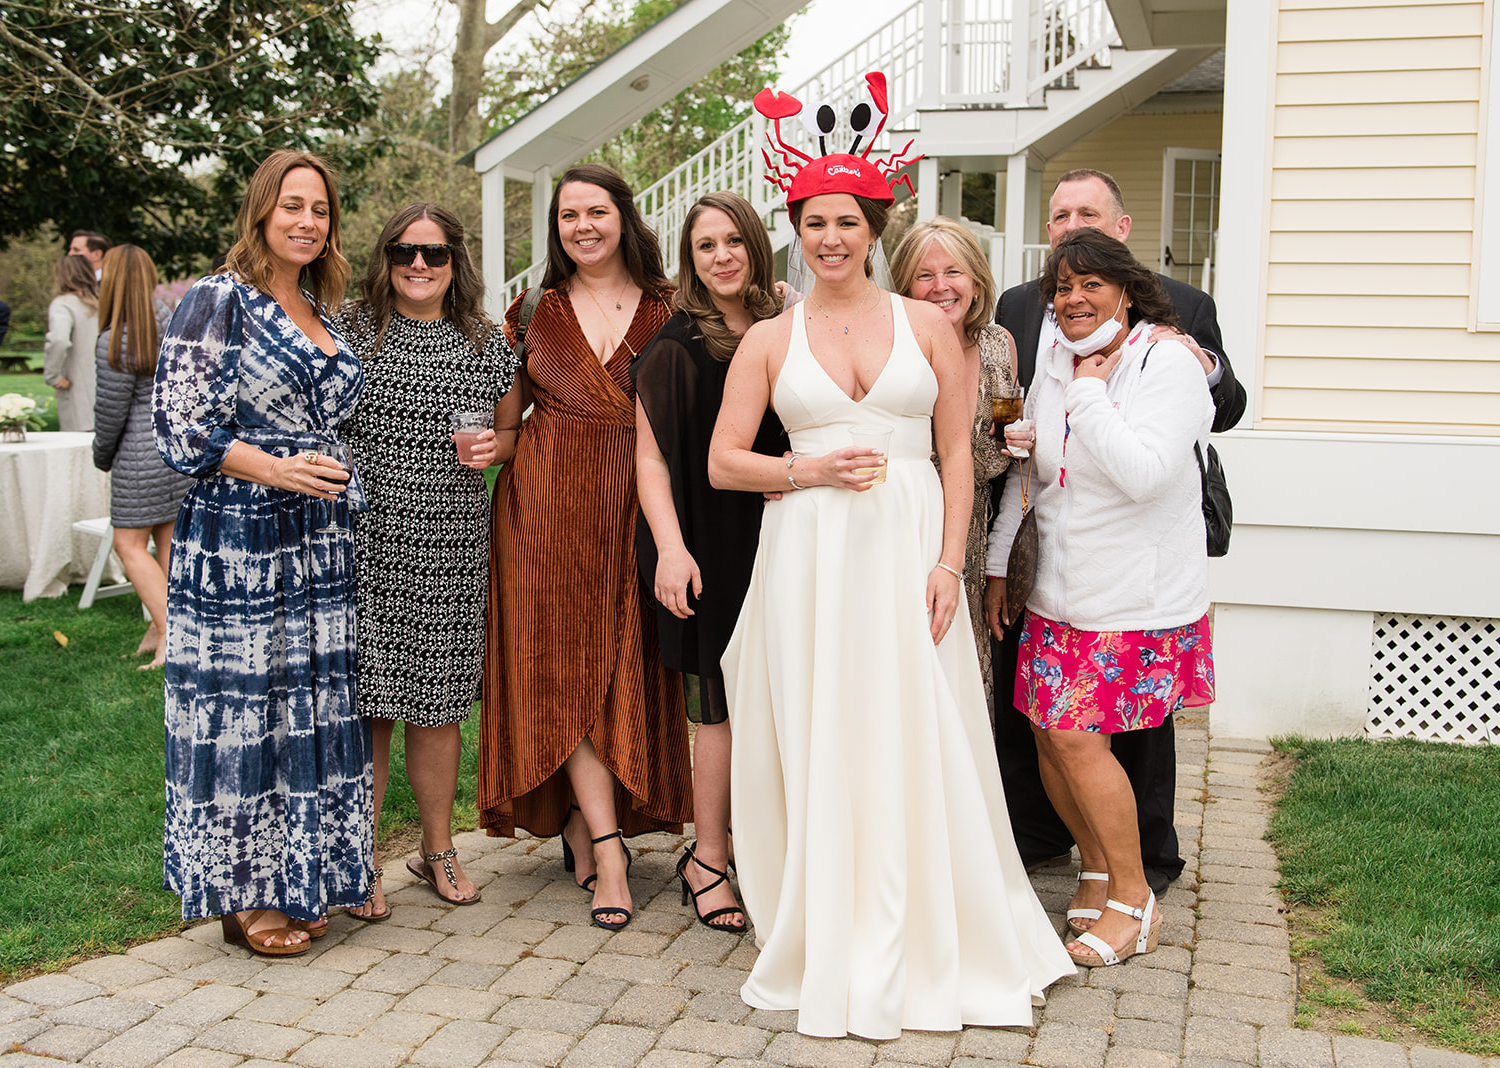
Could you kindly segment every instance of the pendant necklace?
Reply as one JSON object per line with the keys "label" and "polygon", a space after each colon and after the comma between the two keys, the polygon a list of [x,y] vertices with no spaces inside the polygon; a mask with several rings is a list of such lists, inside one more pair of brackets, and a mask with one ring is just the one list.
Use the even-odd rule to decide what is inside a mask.
{"label": "pendant necklace", "polygon": [[[593,301],[604,319],[611,329],[618,335],[620,344],[624,345],[634,361],[637,354],[626,338],[624,333],[619,330],[615,322],[608,314],[590,287],[580,278],[575,273],[574,278],[580,283]],[[616,310],[622,310],[622,305],[617,301]]]}
{"label": "pendant necklace", "polygon": [[[816,307],[818,311],[838,325],[842,326],[842,332],[846,337],[849,333],[850,329],[849,325],[836,318],[823,307],[810,293],[806,299],[812,306]],[[854,318],[857,318],[859,313],[868,302],[873,294],[877,291],[877,287],[869,285],[864,298],[854,310]]]}
{"label": "pendant necklace", "polygon": [[[614,306],[617,311],[623,310],[622,298],[624,290],[629,287],[630,282],[628,278],[614,302]],[[599,303],[597,297],[587,283],[582,281],[581,277],[577,279],[589,293],[594,300],[597,306]],[[601,305],[600,310],[604,311]]]}

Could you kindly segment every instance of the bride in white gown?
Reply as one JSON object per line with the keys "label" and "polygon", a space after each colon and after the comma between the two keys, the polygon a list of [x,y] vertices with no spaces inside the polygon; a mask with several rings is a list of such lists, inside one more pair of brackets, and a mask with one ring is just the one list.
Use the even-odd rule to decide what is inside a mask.
{"label": "bride in white gown", "polygon": [[[866,260],[884,225],[889,196],[870,200],[872,163],[854,156],[826,156],[806,166],[792,188],[791,214],[816,286],[791,313],[752,327],[731,366],[709,459],[710,479],[718,488],[782,492],[765,510],[752,584],[723,664],[733,733],[732,824],[741,891],[762,951],[741,994],[752,1007],[799,1011],[798,1030],[808,1035],[894,1038],[904,1029],[955,1030],[967,1024],[1029,1026],[1047,985],[1075,970],[1028,882],[1011,835],[960,576],[973,487],[969,443],[972,407],[953,330],[937,307],[881,291],[869,278]],[[768,403],[790,433],[791,460],[756,455],[749,449]],[[893,429],[885,457],[851,444],[850,427],[880,423]],[[935,442],[942,482],[929,457]]]}

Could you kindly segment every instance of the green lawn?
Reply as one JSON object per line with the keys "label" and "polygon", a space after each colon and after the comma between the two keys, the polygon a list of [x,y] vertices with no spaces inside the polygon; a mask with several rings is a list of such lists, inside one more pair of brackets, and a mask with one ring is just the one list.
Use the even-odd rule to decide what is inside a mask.
{"label": "green lawn", "polygon": [[[137,599],[128,595],[98,601],[89,611],[77,611],[77,587],[66,596],[23,604],[17,591],[0,591],[0,655],[7,667],[0,694],[0,868],[0,983],[32,970],[61,968],[79,957],[113,951],[178,928],[179,903],[161,888],[161,842],[163,811],[162,673],[137,671],[132,653],[145,627]],[[408,834],[416,820],[415,805],[403,773],[404,761],[398,730],[383,828],[385,838]],[[466,723],[455,826],[473,827],[478,717]]]}
{"label": "green lawn", "polygon": [[1272,822],[1270,837],[1278,852],[1287,902],[1319,911],[1316,929],[1300,932],[1293,950],[1315,953],[1329,974],[1359,984],[1368,998],[1435,1043],[1479,1055],[1500,1056],[1500,747],[1468,747],[1401,740],[1289,740],[1276,743],[1299,758]]}

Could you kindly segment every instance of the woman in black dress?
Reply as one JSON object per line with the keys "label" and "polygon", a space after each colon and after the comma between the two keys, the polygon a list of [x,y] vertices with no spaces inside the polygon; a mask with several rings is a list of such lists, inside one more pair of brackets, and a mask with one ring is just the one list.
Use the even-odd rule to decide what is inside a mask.
{"label": "woman in black dress", "polygon": [[[708,483],[707,456],[730,362],[742,336],[755,321],[776,316],[780,304],[773,291],[773,253],[764,227],[749,203],[732,192],[707,193],[689,210],[681,236],[677,311],[642,352],[633,370],[637,393],[637,484],[641,507],[636,550],[643,580],[654,593],[663,664],[699,676],[701,721],[694,743],[693,781],[696,845],[687,848],[677,867],[685,904],[691,896],[700,922],[719,931],[743,932],[746,922],[728,883],[730,731],[724,681],[719,662],[733,630],[752,573],[763,503],[761,494],[714,490]],[[781,456],[786,437],[776,416],[768,410],[755,440],[756,451]]]}
{"label": "woman in black dress", "polygon": [[[488,491],[483,469],[495,461],[495,435],[485,429],[469,455],[460,457],[450,432],[451,412],[488,412],[511,386],[517,362],[502,332],[483,310],[484,283],[468,252],[461,220],[437,204],[418,202],[399,211],[386,223],[362,281],[363,299],[346,305],[336,320],[364,369],[365,391],[341,435],[353,447],[370,507],[355,522],[360,712],[372,721],[376,824],[385,792],[395,722],[403,721],[406,767],[422,825],[420,856],[408,858],[407,867],[451,906],[477,903],[481,894],[458,863],[450,829],[461,750],[461,728],[477,696],[482,659],[489,530]],[[376,858],[368,900],[349,914],[369,923],[389,918]]]}

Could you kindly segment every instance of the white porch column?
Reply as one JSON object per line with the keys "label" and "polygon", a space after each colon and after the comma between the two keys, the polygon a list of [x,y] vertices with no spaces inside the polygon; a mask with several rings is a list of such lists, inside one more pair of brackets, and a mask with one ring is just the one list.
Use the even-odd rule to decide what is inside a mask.
{"label": "white porch column", "polygon": [[483,238],[482,269],[486,283],[485,296],[485,309],[497,323],[505,313],[504,284],[506,280],[505,259],[505,189],[503,163],[481,174],[482,207],[481,212],[481,231]]}
{"label": "white porch column", "polygon": [[938,214],[940,177],[939,172],[939,162],[936,158],[924,157],[918,164],[918,221],[926,221]]}
{"label": "white porch column", "polygon": [[921,61],[923,65],[920,96],[921,106],[926,109],[937,109],[940,105],[943,93],[942,73],[943,13],[944,0],[923,0]]}
{"label": "white porch column", "polygon": [[1025,0],[1011,3],[1010,40],[1006,100],[1006,107],[1028,107],[1027,88],[1030,72],[1031,39],[1032,33],[1030,24],[1031,4]]}
{"label": "white porch column", "polygon": [[1037,231],[1039,219],[1040,185],[1040,160],[1033,160],[1030,151],[1024,151],[1009,157],[1007,167],[1005,214],[1005,262],[1004,277],[999,281],[1003,289],[1025,282],[1024,245],[1032,241]]}
{"label": "white porch column", "polygon": [[963,175],[961,171],[953,171],[942,176],[940,188],[940,197],[939,210],[943,215],[956,220],[962,216],[962,193]]}
{"label": "white porch column", "polygon": [[[552,190],[552,172],[550,167],[542,167],[534,174],[532,183],[531,224],[532,241],[531,258],[533,263],[545,261],[547,254],[548,222],[547,217]],[[539,284],[540,279],[528,279],[528,284]]]}

